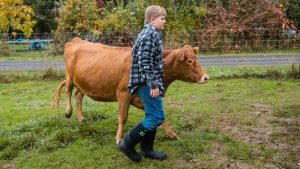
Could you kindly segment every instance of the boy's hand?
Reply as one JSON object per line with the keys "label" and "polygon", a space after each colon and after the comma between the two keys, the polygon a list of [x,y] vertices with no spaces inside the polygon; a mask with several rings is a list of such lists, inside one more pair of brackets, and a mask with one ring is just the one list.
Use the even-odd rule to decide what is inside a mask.
{"label": "boy's hand", "polygon": [[153,98],[157,98],[155,97],[159,96],[159,88],[154,88],[156,89],[151,89],[150,94],[150,96]]}

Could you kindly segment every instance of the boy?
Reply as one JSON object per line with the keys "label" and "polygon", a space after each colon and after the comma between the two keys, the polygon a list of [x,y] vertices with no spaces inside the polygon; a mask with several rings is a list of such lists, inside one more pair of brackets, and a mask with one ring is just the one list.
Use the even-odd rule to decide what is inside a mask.
{"label": "boy", "polygon": [[[129,158],[134,161],[140,161],[142,156],[154,159],[163,160],[167,158],[166,154],[162,152],[153,151],[153,146],[156,133],[156,128],[161,124],[162,124],[165,118],[163,106],[161,97],[164,91],[163,76],[163,62],[162,31],[164,28],[166,13],[164,7],[153,5],[146,8],[145,15],[145,26],[138,36],[133,46],[132,54],[133,58],[128,87],[129,93],[137,95],[144,106],[145,115],[145,119],[130,131],[128,134],[118,145],[121,151]],[[141,146],[141,151],[139,155],[134,148],[139,142]]]}

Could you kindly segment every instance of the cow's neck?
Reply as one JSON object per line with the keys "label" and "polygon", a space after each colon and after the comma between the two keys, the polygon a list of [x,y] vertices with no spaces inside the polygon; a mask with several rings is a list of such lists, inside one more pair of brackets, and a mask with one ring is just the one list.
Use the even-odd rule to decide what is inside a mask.
{"label": "cow's neck", "polygon": [[171,56],[170,56],[166,58],[166,61],[164,67],[164,80],[165,88],[167,89],[170,84],[176,80],[177,76],[175,72],[174,71],[175,69],[174,68],[175,58]]}

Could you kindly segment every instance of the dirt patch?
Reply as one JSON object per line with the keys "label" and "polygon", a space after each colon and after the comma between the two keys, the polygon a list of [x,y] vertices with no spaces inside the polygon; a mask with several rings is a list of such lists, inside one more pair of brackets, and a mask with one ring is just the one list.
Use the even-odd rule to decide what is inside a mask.
{"label": "dirt patch", "polygon": [[188,161],[182,158],[176,158],[176,162],[175,162],[168,166],[169,169],[185,168],[188,168],[188,166],[191,166],[191,162]]}
{"label": "dirt patch", "polygon": [[[251,144],[255,144],[264,145],[273,144],[270,140],[273,130],[273,126],[269,122],[273,120],[272,112],[273,112],[271,105],[260,104],[258,103],[254,103],[249,106],[254,110],[243,116],[238,117],[233,115],[223,114],[215,116],[215,120],[220,123],[218,127],[220,130],[228,134],[236,139],[242,140],[247,143]],[[271,145],[272,148],[276,145]]]}
{"label": "dirt patch", "polygon": [[[222,144],[212,142],[212,149],[204,154],[208,157],[197,161],[197,166],[204,168],[212,167],[209,165],[218,166],[221,168],[255,168],[262,165],[265,168],[276,168],[280,166],[284,168],[293,168],[297,167],[300,147],[300,141],[299,143],[300,133],[300,121],[299,117],[281,117],[275,116],[273,105],[258,103],[249,103],[248,107],[250,111],[247,113],[239,113],[239,114],[227,112],[223,112],[207,115],[197,112],[190,112],[181,118],[189,124],[196,129],[220,132],[228,136],[234,140],[238,140],[250,145],[254,145],[252,152],[254,155],[256,154],[266,161],[260,164],[254,166],[238,159],[230,159],[224,152],[224,148]],[[272,155],[268,155],[263,153],[275,152],[279,152]]]}
{"label": "dirt patch", "polygon": [[262,104],[258,103],[253,103],[255,104],[250,104],[250,106],[254,108],[256,110],[260,112],[265,113],[265,112],[268,113],[272,112],[273,110],[271,105]]}
{"label": "dirt patch", "polygon": [[206,117],[200,113],[190,113],[186,116],[181,117],[181,121],[182,120],[189,122],[193,121],[194,122],[201,123]]}
{"label": "dirt patch", "polygon": [[15,169],[16,167],[16,165],[14,164],[4,164],[3,167],[3,169]]}
{"label": "dirt patch", "polygon": [[213,143],[211,147],[212,147],[211,152],[210,151],[209,156],[213,159],[211,159],[214,163],[215,165],[221,167],[221,166],[225,167],[228,166],[228,162],[231,160],[225,155],[224,154],[224,145],[223,145],[219,143]]}
{"label": "dirt patch", "polygon": [[245,163],[239,160],[230,159],[227,155],[224,154],[225,150],[225,148],[223,144],[216,142],[215,142],[211,144],[211,148],[209,152],[205,153],[207,154],[207,158],[204,160],[198,160],[197,162],[197,166],[199,166],[199,168],[221,168],[240,169],[250,169],[257,168],[257,167],[250,164]]}
{"label": "dirt patch", "polygon": [[171,110],[181,110],[183,108],[184,102],[182,101],[176,101],[172,99],[167,98],[165,98],[164,102],[165,100],[166,104],[168,104]]}
{"label": "dirt patch", "polygon": [[[243,162],[239,160],[235,160],[231,161],[230,166],[228,166],[228,168],[235,169],[253,169],[258,167],[256,167],[251,165]],[[273,166],[272,168],[271,166],[270,169],[276,168],[276,166]],[[270,168],[269,167],[263,166],[267,169]]]}
{"label": "dirt patch", "polygon": [[[300,142],[296,140],[292,136],[296,137],[295,133],[297,133],[296,129],[300,126],[299,123],[299,119],[295,118],[285,118],[275,117],[273,114],[273,109],[271,105],[262,104],[258,103],[254,103],[249,106],[254,110],[242,116],[238,117],[233,117],[227,114],[223,114],[215,116],[214,120],[217,121],[214,123],[219,123],[216,127],[225,133],[238,140],[241,140],[249,144],[258,145],[269,148],[274,149],[287,156],[292,152],[298,154],[300,147]],[[281,163],[289,167],[294,166],[295,168],[295,161],[288,161],[292,159],[282,161],[278,155],[277,159],[280,159]],[[272,164],[268,164],[263,167],[270,168],[277,168]],[[243,167],[239,166],[243,164],[237,163],[235,168],[245,168]],[[275,120],[278,124],[272,124]],[[248,125],[249,120],[251,122]]]}

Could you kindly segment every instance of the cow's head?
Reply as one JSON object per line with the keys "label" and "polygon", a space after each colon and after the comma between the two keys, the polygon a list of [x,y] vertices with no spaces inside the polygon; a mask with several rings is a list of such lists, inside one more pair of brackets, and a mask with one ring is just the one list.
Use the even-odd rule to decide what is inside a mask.
{"label": "cow's head", "polygon": [[209,77],[206,73],[205,71],[200,64],[200,62],[197,56],[199,49],[198,47],[194,47],[194,48],[189,45],[185,45],[184,47],[178,49],[172,50],[168,50],[164,51],[165,70],[165,78],[171,77],[171,76],[179,80],[192,83],[198,83],[200,84],[208,82]]}

